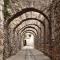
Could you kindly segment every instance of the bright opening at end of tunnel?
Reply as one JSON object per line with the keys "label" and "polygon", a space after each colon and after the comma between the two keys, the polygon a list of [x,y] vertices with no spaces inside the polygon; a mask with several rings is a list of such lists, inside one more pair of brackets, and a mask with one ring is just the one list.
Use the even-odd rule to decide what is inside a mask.
{"label": "bright opening at end of tunnel", "polygon": [[22,49],[34,49],[34,35],[31,33],[25,33],[24,36],[22,43],[23,47],[22,45]]}

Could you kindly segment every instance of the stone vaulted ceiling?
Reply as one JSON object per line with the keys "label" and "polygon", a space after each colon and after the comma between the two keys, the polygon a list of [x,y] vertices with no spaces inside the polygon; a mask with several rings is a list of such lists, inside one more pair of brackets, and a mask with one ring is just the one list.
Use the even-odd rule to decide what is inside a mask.
{"label": "stone vaulted ceiling", "polygon": [[[48,10],[49,8],[48,8],[50,5],[51,4],[52,0],[38,0],[38,1],[37,0],[25,0],[23,1],[23,0],[9,0],[10,4],[9,4],[10,7],[8,7],[8,11],[11,14],[11,16],[22,10],[22,9],[24,9],[24,8],[29,8],[32,7],[37,9],[43,11],[43,13],[45,13],[46,15],[48,15]],[[34,11],[27,12],[22,15],[21,16],[13,20],[13,21],[10,23],[10,26],[11,28],[14,28],[16,25],[19,24],[20,21],[22,21],[23,19],[27,19],[27,18],[36,18],[42,21],[44,21],[44,18],[43,15],[40,14],[41,13],[33,12]],[[27,24],[27,22],[26,23],[24,23],[24,25]],[[34,21],[37,22],[37,21]],[[29,22],[28,22],[29,23]],[[23,25],[22,26],[23,26]]]}

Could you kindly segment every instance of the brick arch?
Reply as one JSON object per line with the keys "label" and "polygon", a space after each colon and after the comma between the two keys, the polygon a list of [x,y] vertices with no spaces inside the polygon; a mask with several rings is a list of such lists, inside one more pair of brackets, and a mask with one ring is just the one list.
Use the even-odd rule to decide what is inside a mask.
{"label": "brick arch", "polygon": [[24,28],[23,29],[21,32],[22,32],[26,29],[30,28],[35,30],[38,35],[38,32],[36,28],[31,26],[27,26]]}
{"label": "brick arch", "polygon": [[7,23],[7,27],[9,25],[11,21],[12,21],[16,18],[27,12],[32,11],[37,12],[41,14],[45,17],[48,22],[50,22],[47,16],[41,11],[37,9],[33,8],[24,8],[26,9],[22,9],[22,11],[18,12],[12,16],[12,17],[8,19],[6,25]]}
{"label": "brick arch", "polygon": [[14,30],[20,25],[24,22],[26,21],[33,20],[37,21],[41,23],[42,23],[42,24],[45,28],[45,24],[40,20],[35,18],[28,18],[23,20],[17,25],[16,26],[14,29]]}
{"label": "brick arch", "polygon": [[18,32],[27,26],[30,26],[28,25],[33,26],[31,25],[36,26],[41,30],[41,27],[37,26],[39,25],[33,24],[29,24],[27,25],[26,25],[20,29],[19,30]]}
{"label": "brick arch", "polygon": [[[29,24],[25,26],[18,30],[18,34],[20,30],[21,31],[26,27],[31,26],[33,26],[31,25],[38,27],[41,32],[42,30],[40,29],[42,28],[35,24]],[[23,32],[21,32],[21,33],[22,33]]]}
{"label": "brick arch", "polygon": [[32,33],[35,37],[37,34],[32,30],[25,30],[27,31],[22,31],[24,32],[20,33],[21,35],[25,33]]}

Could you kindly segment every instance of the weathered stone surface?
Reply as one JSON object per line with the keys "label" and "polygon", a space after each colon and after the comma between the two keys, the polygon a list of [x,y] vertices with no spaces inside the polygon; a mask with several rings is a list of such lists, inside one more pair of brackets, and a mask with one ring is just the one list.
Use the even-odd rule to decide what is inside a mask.
{"label": "weathered stone surface", "polygon": [[3,60],[3,45],[4,35],[3,28],[4,30],[3,25],[4,17],[3,19],[3,14],[2,10],[3,12],[3,7],[4,3],[3,0],[0,0],[0,60]]}
{"label": "weathered stone surface", "polygon": [[60,1],[58,0],[53,0],[52,9],[51,10],[51,14],[52,26],[52,56],[54,60],[60,60]]}
{"label": "weathered stone surface", "polygon": [[[23,33],[24,31],[29,30],[35,31],[33,33],[35,32],[36,34],[35,39],[34,43],[35,41],[34,45],[36,49],[40,50],[45,53],[49,56],[52,57],[52,60],[60,60],[60,1],[58,0],[9,0],[7,7],[7,10],[10,15],[5,18],[7,19],[11,18],[14,14],[20,11],[22,11],[22,9],[27,8],[36,8],[38,10],[43,11],[43,13],[49,18],[47,19],[51,19],[49,21],[41,14],[33,11],[27,12],[15,19],[9,24],[9,26],[7,25],[6,27],[6,24],[7,20],[4,20],[5,15],[3,18],[3,11],[4,5],[3,7],[4,3],[3,0],[0,0],[0,60],[5,59],[17,53],[21,48],[21,40],[23,40],[23,39],[20,35],[22,34],[22,36],[24,35],[21,33]],[[43,25],[43,24],[38,21],[34,20],[31,20],[23,22],[20,26],[19,24],[19,26],[14,32],[14,27],[18,24],[24,19],[28,19],[26,18],[36,18],[43,22],[45,26],[44,28]],[[37,30],[31,29],[33,28],[28,28],[23,31],[23,32],[21,32],[21,30],[20,29],[25,26],[29,24],[35,24],[39,26],[39,28],[40,26],[42,31],[38,31],[40,30],[35,26],[31,26],[33,27]],[[18,31],[18,30],[20,30],[20,34]],[[39,32],[38,34],[36,33]],[[4,42],[4,45],[3,44]],[[3,48],[4,47],[4,50]],[[3,52],[5,53],[2,53]]]}

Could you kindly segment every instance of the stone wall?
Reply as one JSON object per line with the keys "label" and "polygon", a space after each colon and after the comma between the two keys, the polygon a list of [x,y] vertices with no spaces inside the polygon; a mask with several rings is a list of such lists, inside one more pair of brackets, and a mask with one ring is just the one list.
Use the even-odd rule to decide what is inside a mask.
{"label": "stone wall", "polygon": [[52,50],[52,57],[53,59],[51,60],[60,60],[60,1],[58,0],[53,0],[51,7],[52,8],[51,11],[51,20],[52,24],[51,22],[52,30],[52,36],[51,40],[52,38],[52,44],[51,42],[52,46],[51,48],[52,48],[51,52]]}
{"label": "stone wall", "polygon": [[[46,1],[44,0],[42,1],[42,0],[39,0],[37,1],[37,0],[25,0],[23,1],[23,0],[9,0],[9,4],[5,6],[7,6],[7,12],[11,14],[11,16],[10,15],[5,17],[7,19],[12,16],[13,14],[17,13],[18,11],[21,11],[22,9],[24,9],[24,8],[29,8],[30,7],[31,8],[32,7],[32,8],[35,8],[44,12],[43,13],[48,16],[49,11],[47,11],[50,4],[51,2],[51,0],[47,0]],[[13,34],[11,33],[12,31],[9,33],[8,30],[6,31],[6,38],[5,39],[6,42],[4,46],[5,46],[5,53],[4,54],[5,57],[9,57],[10,56],[9,53],[11,54],[11,52],[9,51],[9,49],[12,50],[10,49],[10,45],[8,43],[10,40],[14,41],[14,42],[12,42],[13,43],[13,52],[15,53],[14,50],[16,51],[15,47],[16,48],[16,42],[15,42],[15,38],[14,39],[12,39],[10,37],[13,37],[8,35],[7,32],[11,35]],[[43,51],[44,48],[44,36],[42,36],[43,33],[44,33],[44,30],[43,33],[41,33],[41,40],[38,37],[36,37],[37,42],[39,42],[35,45],[37,47],[37,49]],[[45,43],[45,51],[44,52],[49,53],[48,48],[49,48],[49,44],[47,44],[47,41],[49,41],[49,39],[47,38],[49,36],[48,34],[49,34],[48,32],[49,32],[48,25],[47,22],[46,22],[47,20],[45,22],[46,24],[45,25],[46,25],[46,31],[45,32],[46,32],[46,43]],[[30,16],[31,14],[25,14],[26,16],[25,17],[27,17],[27,15]],[[33,13],[32,15],[34,15]],[[23,17],[21,19],[22,20]],[[43,19],[41,18],[41,20]],[[15,23],[17,22],[15,21]],[[12,23],[14,25],[14,23]],[[40,43],[40,41],[42,42]],[[38,38],[38,41],[37,38]],[[18,21],[18,22],[20,22]],[[16,35],[15,36],[16,37]],[[16,39],[17,40],[17,38]],[[6,3],[6,2],[5,2]],[[7,15],[8,15],[8,14]],[[37,14],[36,15],[37,15]],[[33,17],[33,16],[32,16]],[[37,17],[36,17],[37,18]],[[38,18],[39,19],[39,18]],[[18,20],[18,19],[17,19]],[[13,21],[14,22],[14,21]],[[5,23],[5,22],[4,22]],[[7,29],[7,28],[6,29]],[[8,37],[9,36],[9,37]],[[8,46],[9,45],[9,46]],[[40,47],[41,46],[41,47]]]}
{"label": "stone wall", "polygon": [[[49,17],[50,17],[51,21],[50,21],[51,22],[52,34],[51,33],[52,36],[50,40],[50,35],[49,35],[50,30],[48,29],[50,27],[48,26],[47,22],[45,22],[45,25],[46,25],[46,31],[45,32],[46,34],[45,34],[45,41],[39,39],[37,39],[38,37],[36,37],[36,42],[37,42],[36,45],[35,45],[38,50],[44,51],[44,53],[46,53],[52,57],[52,60],[60,60],[60,51],[59,50],[60,50],[60,1],[59,0],[53,0],[51,6],[49,6],[49,5],[51,2],[49,2],[47,0],[45,1],[43,0],[43,3],[42,0],[38,0],[37,2],[36,0],[29,0],[27,1],[28,0],[22,1],[22,0],[18,1],[18,0],[9,0],[10,1],[10,4],[9,5],[10,7],[9,6],[7,10],[8,10],[8,12],[11,14],[11,16],[6,17],[7,20],[10,17],[14,14],[22,10],[22,9],[24,9],[24,8],[29,8],[29,7],[32,7],[42,11],[45,13],[45,15],[47,15],[48,16],[48,14],[50,13]],[[3,39],[2,39],[3,38],[3,25],[1,23],[3,23],[3,21],[2,20],[5,20],[2,18],[0,20],[2,22],[0,23],[1,27],[0,27],[0,35],[1,35],[0,38],[1,38],[0,40],[0,46],[2,46],[3,45],[3,43],[1,43],[1,42],[3,42]],[[14,52],[15,49],[14,48],[16,48],[17,45],[15,46],[15,44],[17,44],[18,43],[18,40],[17,43],[16,42],[13,44],[14,45],[13,52]],[[16,41],[18,37],[16,35],[18,35],[16,34],[15,36],[16,37]],[[12,40],[11,37],[13,38],[12,36],[10,36],[9,41],[10,39]],[[12,32],[11,34],[9,33],[10,35],[12,35],[13,31],[11,31]],[[27,17],[28,14],[25,14],[26,16],[25,17]],[[50,10],[48,11],[49,7],[50,7]],[[47,5],[46,5],[46,2],[47,2]],[[23,17],[21,18],[21,21]],[[45,45],[44,45],[44,42],[45,42]],[[46,8],[46,10],[44,10]],[[44,38],[43,36],[42,38]],[[43,41],[42,43],[41,41]],[[0,11],[1,11],[1,10]],[[44,11],[43,10],[44,10]],[[30,15],[30,14],[29,14]],[[1,15],[2,16],[2,15]],[[14,22],[14,21],[13,21]],[[15,21],[16,22],[16,21]],[[13,23],[12,23],[13,24]],[[17,24],[17,23],[16,23]],[[14,40],[13,40],[14,41]],[[40,40],[40,41],[39,41]],[[37,43],[38,43],[38,44]],[[50,45],[51,44],[51,45]]]}
{"label": "stone wall", "polygon": [[4,3],[3,0],[0,0],[0,60],[4,59],[3,58],[3,44],[4,36],[3,33],[4,35],[3,28],[4,30],[3,26],[3,24],[4,18],[3,20],[3,15],[2,10],[3,12],[3,7]]}

